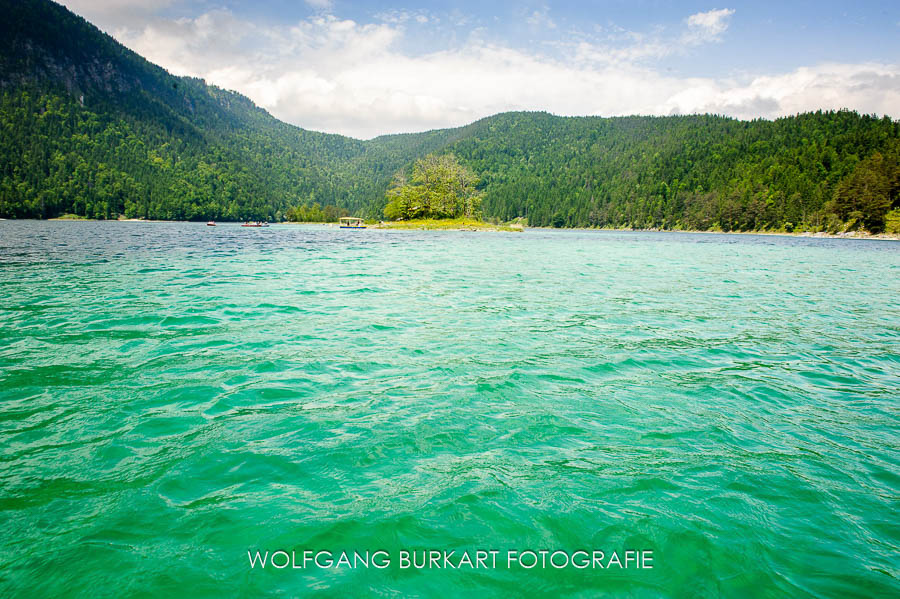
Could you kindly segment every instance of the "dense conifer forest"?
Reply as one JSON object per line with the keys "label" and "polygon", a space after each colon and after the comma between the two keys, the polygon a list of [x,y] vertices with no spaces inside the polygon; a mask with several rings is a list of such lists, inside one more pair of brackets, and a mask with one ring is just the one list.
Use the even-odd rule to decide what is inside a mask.
{"label": "dense conifer forest", "polygon": [[0,0],[4,18],[0,27],[0,218],[49,218],[69,214],[98,219],[129,218],[207,220],[332,220],[343,213],[382,219],[392,180],[413,176],[415,163],[429,155],[452,155],[476,176],[483,217],[499,221],[525,219],[531,226],[733,230],[900,230],[900,122],[846,111],[808,113],[775,120],[742,121],[715,115],[655,117],[559,117],[544,113],[503,113],[460,128],[381,137],[366,141],[310,131],[282,123],[239,94],[210,86],[201,80],[174,76],[141,58],[66,9],[48,0]]}

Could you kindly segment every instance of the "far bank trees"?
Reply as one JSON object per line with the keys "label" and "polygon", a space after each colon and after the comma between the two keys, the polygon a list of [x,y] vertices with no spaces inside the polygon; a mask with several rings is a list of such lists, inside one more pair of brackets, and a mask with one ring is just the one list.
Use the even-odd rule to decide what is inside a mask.
{"label": "far bank trees", "polygon": [[895,142],[883,156],[881,152],[876,152],[858,164],[852,172],[837,185],[831,202],[826,205],[826,210],[835,214],[851,229],[861,225],[874,234],[887,230],[891,233],[897,233],[892,222],[899,215],[891,213],[892,205],[897,204],[900,208],[900,143]]}

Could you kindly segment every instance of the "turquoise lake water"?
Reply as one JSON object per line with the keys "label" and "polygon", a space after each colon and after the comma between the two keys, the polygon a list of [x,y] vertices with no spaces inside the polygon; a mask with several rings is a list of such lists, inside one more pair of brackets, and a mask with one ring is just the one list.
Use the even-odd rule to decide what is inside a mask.
{"label": "turquoise lake water", "polygon": [[[282,226],[260,229],[179,223],[5,222],[0,227],[0,595],[17,597],[230,596],[439,597],[567,596],[692,597],[884,597],[900,595],[900,243],[763,236],[555,231],[512,233],[413,232]],[[507,551],[545,550],[652,551],[652,568],[509,567]],[[387,551],[389,567],[251,568],[247,551]],[[400,568],[401,550],[477,551],[501,552],[495,568]]]}

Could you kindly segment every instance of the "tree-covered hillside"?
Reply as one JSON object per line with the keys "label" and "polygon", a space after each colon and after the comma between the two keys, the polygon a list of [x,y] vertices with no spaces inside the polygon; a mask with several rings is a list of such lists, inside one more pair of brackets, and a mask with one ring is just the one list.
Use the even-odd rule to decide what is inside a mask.
{"label": "tree-covered hillside", "polygon": [[430,154],[453,154],[478,177],[484,217],[501,220],[522,217],[535,226],[616,226],[726,230],[884,228],[889,211],[898,207],[900,135],[899,123],[846,111],[808,114],[771,121],[742,121],[716,116],[565,118],[542,113],[505,113],[460,128],[382,137],[367,141],[309,131],[282,123],[239,94],[208,86],[201,80],[174,76],[141,58],[66,9],[48,0],[0,0],[0,190],[0,217],[48,218],[67,213],[96,218],[231,219],[325,218],[342,212],[380,218],[388,201],[386,193],[395,174],[411,176],[415,162]]}
{"label": "tree-covered hillside", "polygon": [[525,216],[533,226],[595,226],[742,230],[836,226],[835,216],[848,221],[852,212],[861,210],[870,216],[866,226],[879,230],[887,207],[860,196],[856,206],[848,211],[850,197],[834,196],[838,186],[861,166],[873,170],[864,160],[881,155],[873,176],[881,180],[896,207],[898,199],[898,154],[900,150],[900,125],[886,117],[880,119],[847,111],[810,113],[774,121],[742,121],[716,116],[635,117],[613,118],[562,118],[543,113],[506,113],[477,122],[470,135],[447,148],[480,174],[486,190],[484,213],[505,220]]}

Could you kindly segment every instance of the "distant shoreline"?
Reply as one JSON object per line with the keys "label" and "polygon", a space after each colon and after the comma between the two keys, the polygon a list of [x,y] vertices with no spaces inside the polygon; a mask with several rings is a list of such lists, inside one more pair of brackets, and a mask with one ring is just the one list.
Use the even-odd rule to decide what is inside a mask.
{"label": "distant shoreline", "polygon": [[[435,230],[458,231],[525,231],[529,230],[548,231],[592,231],[708,234],[800,237],[804,238],[900,241],[900,236],[884,233],[874,234],[858,231],[842,233],[813,232],[805,231],[795,232],[773,231],[727,231],[654,229],[612,228],[583,228],[525,227],[521,229],[507,225],[486,223],[482,226],[463,225],[456,227],[431,227],[408,221],[406,225],[397,226],[394,221],[383,221],[366,228],[385,230]],[[84,222],[127,222],[150,223],[171,223],[178,222],[203,224],[207,221],[189,221],[146,219],[104,219],[55,217],[47,219],[28,219],[2,218],[1,221],[17,221],[34,220]],[[283,225],[305,225],[336,226],[337,223],[317,222],[302,222],[287,221],[279,223],[268,223]],[[240,224],[245,221],[218,221],[218,224]]]}
{"label": "distant shoreline", "polygon": [[896,235],[884,233],[874,234],[858,231],[843,233],[811,232],[807,231],[795,232],[773,231],[723,231],[676,229],[657,229],[653,228],[647,229],[621,228],[565,228],[543,227],[526,227],[526,229],[552,231],[563,230],[588,231],[633,232],[671,233],[700,234],[775,236],[832,239],[848,239],[894,241],[900,241],[900,234]]}

